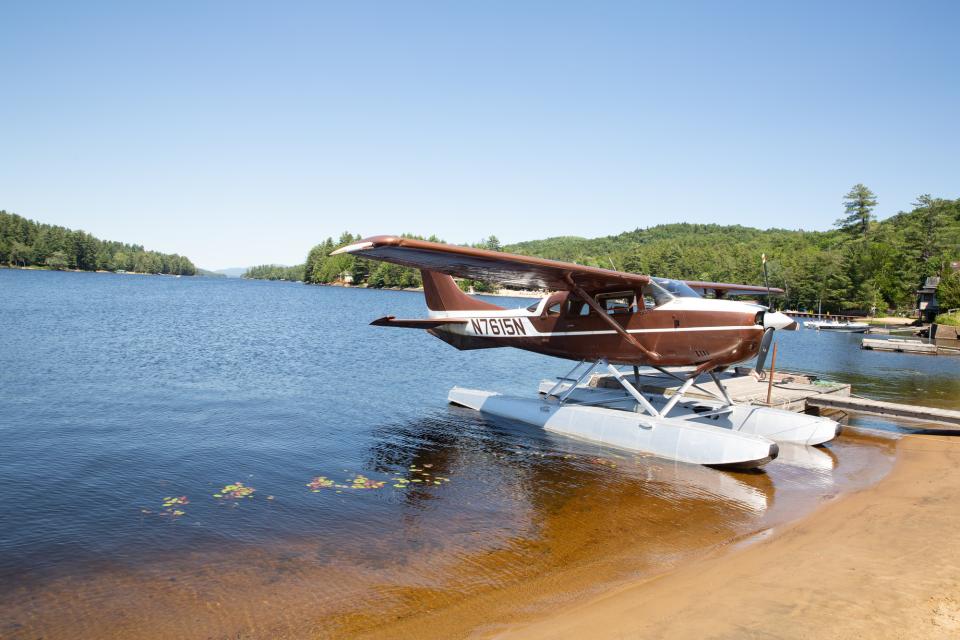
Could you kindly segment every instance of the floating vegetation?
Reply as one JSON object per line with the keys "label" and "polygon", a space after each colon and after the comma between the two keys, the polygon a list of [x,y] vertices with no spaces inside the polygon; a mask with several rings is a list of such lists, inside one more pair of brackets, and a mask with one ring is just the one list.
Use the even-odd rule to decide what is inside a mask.
{"label": "floating vegetation", "polygon": [[235,482],[237,483],[225,485],[220,492],[213,494],[213,497],[224,499],[233,499],[237,500],[245,498],[252,498],[256,488],[246,486],[241,482]]}
{"label": "floating vegetation", "polygon": [[352,480],[352,484],[350,488],[355,489],[367,490],[372,489],[380,489],[386,484],[385,481],[374,481],[358,473]]}
{"label": "floating vegetation", "polygon": [[335,485],[334,481],[323,476],[317,476],[305,485],[313,492],[318,492],[322,489],[332,487]]}
{"label": "floating vegetation", "polygon": [[[155,513],[162,517],[168,517],[172,519],[178,518],[187,512],[179,508],[190,503],[189,499],[186,496],[172,497],[164,497],[160,510]],[[141,509],[141,514],[151,514],[155,512],[148,509]]]}
{"label": "floating vegetation", "polygon": [[408,489],[414,483],[425,485],[440,485],[445,482],[449,482],[449,478],[438,476],[433,476],[423,468],[431,468],[433,464],[424,464],[422,468],[412,464],[409,469],[411,477],[394,476],[389,480],[374,480],[362,474],[356,474],[348,478],[343,485],[333,479],[323,476],[314,477],[306,486],[314,493],[320,492],[324,489],[334,489],[336,493],[343,493],[343,490],[377,490],[385,487],[389,483],[393,489]]}
{"label": "floating vegetation", "polygon": [[408,468],[410,472],[410,477],[393,477],[395,482],[392,486],[398,489],[407,489],[414,483],[421,485],[430,485],[437,486],[450,481],[449,478],[433,474],[425,470],[433,467],[433,463],[424,463],[421,468],[413,464]]}
{"label": "floating vegetation", "polygon": [[337,493],[342,493],[343,489],[366,490],[379,489],[386,485],[386,481],[381,481],[373,480],[361,474],[357,474],[348,480],[348,484],[342,484],[324,476],[319,476],[315,477],[306,485],[312,492],[316,493],[327,488],[334,488]]}

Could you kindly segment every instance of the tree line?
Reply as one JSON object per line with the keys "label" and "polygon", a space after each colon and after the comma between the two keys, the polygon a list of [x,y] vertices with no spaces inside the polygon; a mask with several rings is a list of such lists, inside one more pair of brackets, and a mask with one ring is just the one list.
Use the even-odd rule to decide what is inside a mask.
{"label": "tree line", "polygon": [[40,223],[0,209],[0,264],[25,267],[32,266],[60,269],[123,271],[157,274],[196,275],[197,269],[191,260],[184,256],[145,250],[143,246],[99,239],[84,231],[68,229],[64,227]]}
{"label": "tree line", "polygon": [[[830,312],[904,310],[913,309],[916,290],[927,276],[942,276],[938,297],[942,308],[960,308],[960,274],[950,268],[951,262],[960,261],[960,201],[920,194],[910,211],[904,211],[879,222],[873,214],[879,200],[869,188],[858,183],[842,198],[842,216],[829,231],[773,229],[764,230],[736,225],[696,224],[665,224],[592,239],[565,236],[501,246],[496,237],[487,238],[473,246],[664,277],[749,284],[763,284],[762,253],[767,255],[769,285],[785,289],[784,306],[795,309],[822,310]],[[330,256],[332,250],[362,239],[346,231],[336,242],[332,237],[311,249],[304,265],[303,282],[321,284],[351,279],[353,284],[374,287],[416,287],[422,284],[417,270],[347,255]],[[483,283],[462,282],[478,291],[485,290]]]}
{"label": "tree line", "polygon": [[304,265],[286,266],[269,264],[267,265],[260,265],[248,268],[242,277],[248,279],[281,280],[287,281],[300,282],[304,280]]}

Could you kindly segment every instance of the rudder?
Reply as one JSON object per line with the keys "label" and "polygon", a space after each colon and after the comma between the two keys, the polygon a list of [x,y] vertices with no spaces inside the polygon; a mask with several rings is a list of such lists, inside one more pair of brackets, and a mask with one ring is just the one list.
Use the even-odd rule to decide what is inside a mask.
{"label": "rudder", "polygon": [[428,310],[445,312],[465,310],[503,310],[503,307],[482,301],[470,296],[462,291],[451,276],[429,270],[421,269],[425,298]]}

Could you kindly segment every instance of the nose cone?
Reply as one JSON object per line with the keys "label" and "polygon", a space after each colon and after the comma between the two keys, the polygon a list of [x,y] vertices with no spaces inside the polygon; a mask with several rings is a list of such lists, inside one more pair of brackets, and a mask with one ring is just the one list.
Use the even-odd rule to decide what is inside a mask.
{"label": "nose cone", "polygon": [[794,330],[798,327],[795,321],[785,314],[778,312],[772,312],[768,311],[764,313],[763,320],[763,324],[764,328],[768,328]]}

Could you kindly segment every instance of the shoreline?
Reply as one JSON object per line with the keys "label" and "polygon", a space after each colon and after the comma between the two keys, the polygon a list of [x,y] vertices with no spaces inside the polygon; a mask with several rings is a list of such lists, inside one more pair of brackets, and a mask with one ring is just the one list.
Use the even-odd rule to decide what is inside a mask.
{"label": "shoreline", "polygon": [[155,273],[128,271],[112,271],[103,269],[89,270],[64,268],[62,269],[56,269],[51,267],[35,265],[23,266],[0,265],[0,269],[58,272],[67,273],[104,273],[116,275],[136,275],[159,276],[168,276],[175,277],[179,276],[192,277],[197,277],[199,274],[190,275],[166,273]]}
{"label": "shoreline", "polygon": [[508,624],[479,635],[487,638],[763,637],[794,638],[956,638],[960,633],[960,572],[955,565],[960,553],[960,508],[960,439],[939,435],[906,435],[898,442],[895,466],[879,483],[832,500],[802,518],[778,528],[770,536],[753,544],[730,547],[661,575],[621,586],[560,612],[524,624]]}

